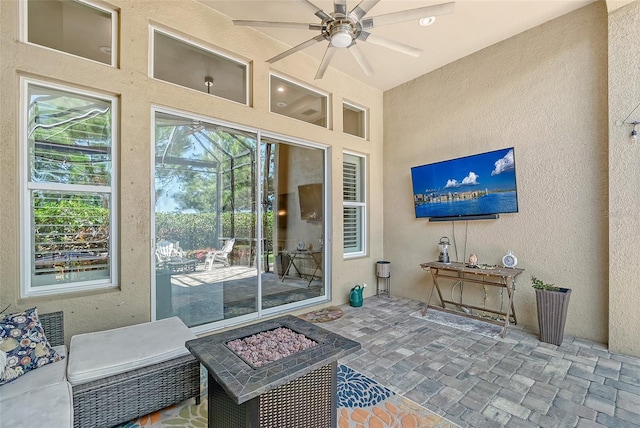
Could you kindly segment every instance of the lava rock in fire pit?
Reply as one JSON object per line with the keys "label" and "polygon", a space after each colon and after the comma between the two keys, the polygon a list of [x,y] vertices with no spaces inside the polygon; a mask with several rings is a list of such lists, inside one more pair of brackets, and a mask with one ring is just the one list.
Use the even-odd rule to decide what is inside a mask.
{"label": "lava rock in fire pit", "polygon": [[245,338],[228,341],[227,346],[241,358],[255,367],[260,367],[266,364],[288,356],[317,345],[317,343],[303,335],[284,327],[280,327],[273,330],[265,331]]}

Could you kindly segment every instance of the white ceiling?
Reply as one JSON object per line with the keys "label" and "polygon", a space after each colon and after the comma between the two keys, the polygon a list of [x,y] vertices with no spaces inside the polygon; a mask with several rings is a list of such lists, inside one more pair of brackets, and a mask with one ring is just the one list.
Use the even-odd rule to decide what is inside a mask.
{"label": "white ceiling", "polygon": [[[465,0],[456,2],[453,14],[440,16],[432,26],[422,28],[415,20],[371,29],[371,33],[413,46],[424,50],[420,57],[416,58],[365,42],[358,43],[375,72],[372,77],[366,77],[348,51],[340,48],[333,58],[332,66],[380,90],[387,90],[477,51],[593,2],[594,0]],[[303,0],[198,0],[204,4],[234,19],[301,22],[319,24],[320,20],[303,4]],[[365,16],[368,17],[442,3],[448,1],[402,0],[382,0]],[[290,46],[295,46],[319,34],[318,31],[299,29],[269,28],[257,28],[262,32]],[[318,64],[323,56],[328,42],[324,41],[291,56],[308,54],[318,59]],[[328,13],[333,11],[333,1],[321,0],[310,0],[316,5]],[[264,57],[253,60],[267,60],[288,48],[264,53]],[[351,10],[359,2],[347,0],[347,9]]]}

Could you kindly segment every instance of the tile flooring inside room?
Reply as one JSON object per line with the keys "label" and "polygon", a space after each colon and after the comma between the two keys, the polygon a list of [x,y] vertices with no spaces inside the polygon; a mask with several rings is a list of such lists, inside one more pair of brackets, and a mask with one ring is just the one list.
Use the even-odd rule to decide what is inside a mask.
{"label": "tile flooring inside room", "polygon": [[540,342],[536,331],[518,326],[511,326],[506,337],[487,337],[410,316],[423,308],[423,303],[396,297],[371,297],[365,299],[362,307],[341,306],[345,316],[337,320],[321,324],[325,328],[360,342],[363,349],[339,361],[463,427],[640,427],[640,359],[609,352],[605,345],[567,336],[560,347]]}

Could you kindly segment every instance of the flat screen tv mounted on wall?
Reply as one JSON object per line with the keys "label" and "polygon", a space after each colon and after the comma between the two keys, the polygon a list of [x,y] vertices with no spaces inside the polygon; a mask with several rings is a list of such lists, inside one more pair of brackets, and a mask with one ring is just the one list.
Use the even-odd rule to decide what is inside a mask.
{"label": "flat screen tv mounted on wall", "polygon": [[411,168],[415,212],[416,218],[428,218],[432,221],[466,220],[479,219],[496,219],[500,213],[518,213],[518,204],[516,180],[516,167],[513,147],[498,150],[424,165]]}
{"label": "flat screen tv mounted on wall", "polygon": [[301,219],[308,221],[322,221],[323,207],[323,196],[322,183],[312,183],[314,184],[298,185],[298,192],[300,206]]}

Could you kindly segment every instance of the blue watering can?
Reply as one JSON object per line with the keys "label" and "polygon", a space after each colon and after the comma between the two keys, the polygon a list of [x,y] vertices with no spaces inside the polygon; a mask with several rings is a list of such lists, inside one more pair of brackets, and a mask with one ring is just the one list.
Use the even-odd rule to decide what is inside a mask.
{"label": "blue watering can", "polygon": [[359,286],[361,285],[357,285],[351,289],[350,294],[350,305],[354,307],[361,307],[363,303],[363,293],[364,287]]}

